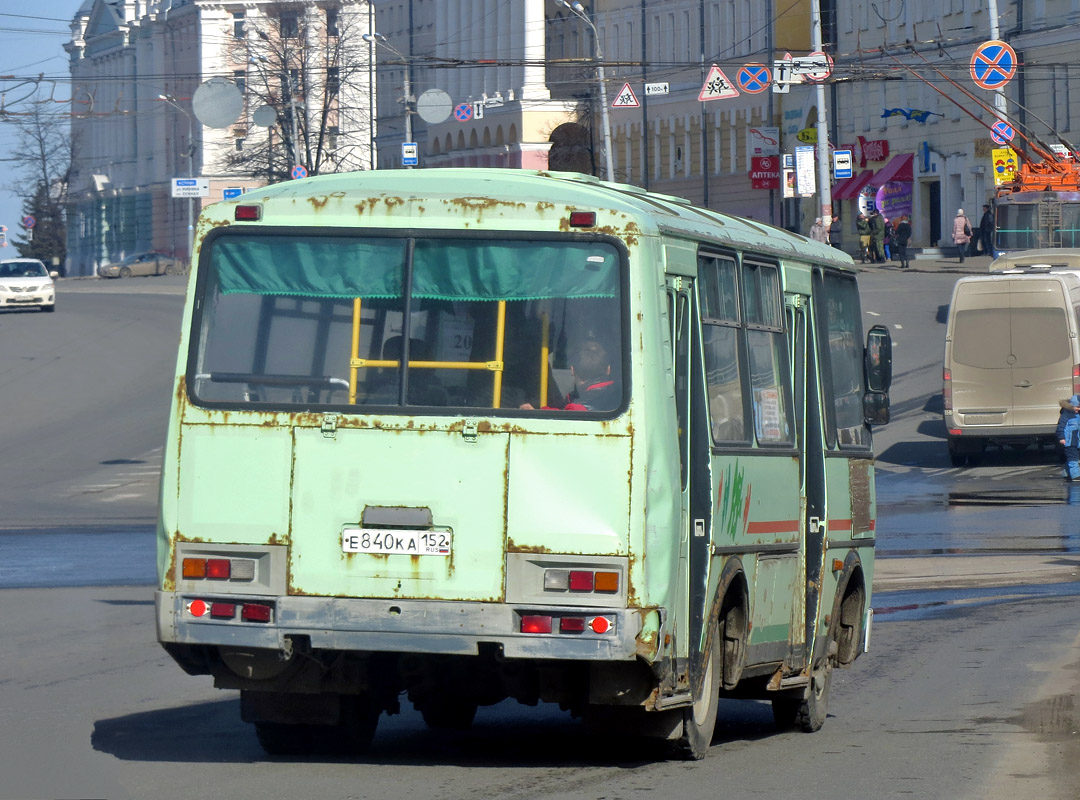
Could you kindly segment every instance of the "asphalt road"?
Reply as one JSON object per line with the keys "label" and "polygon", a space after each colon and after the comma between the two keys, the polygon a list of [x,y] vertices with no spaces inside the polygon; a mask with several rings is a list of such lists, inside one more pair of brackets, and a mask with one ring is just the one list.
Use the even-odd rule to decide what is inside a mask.
{"label": "asphalt road", "polygon": [[[505,704],[481,710],[473,730],[448,736],[429,731],[404,701],[404,714],[382,720],[372,753],[360,760],[270,759],[263,755],[249,726],[240,723],[237,696],[183,673],[154,642],[152,598],[152,543],[158,450],[163,437],[183,292],[183,278],[61,282],[57,314],[0,313],[0,586],[52,586],[0,590],[0,798],[369,798],[619,798],[660,791],[685,797],[936,798],[1073,798],[1080,774],[1080,727],[1073,704],[1080,677],[1076,579],[1007,581],[1017,570],[990,571],[994,559],[1048,558],[1075,570],[1078,527],[1051,458],[1035,455],[991,456],[980,470],[953,470],[934,431],[939,422],[941,306],[955,277],[874,271],[864,276],[864,310],[894,331],[897,369],[893,422],[878,431],[880,563],[871,651],[834,679],[830,718],[818,734],[775,733],[767,705],[728,702],[710,756],[693,764],[658,761],[647,751],[592,736],[557,708]],[[986,505],[985,497],[1012,496],[1012,504]],[[971,585],[946,570],[959,562]],[[985,500],[955,503],[958,496]]]}

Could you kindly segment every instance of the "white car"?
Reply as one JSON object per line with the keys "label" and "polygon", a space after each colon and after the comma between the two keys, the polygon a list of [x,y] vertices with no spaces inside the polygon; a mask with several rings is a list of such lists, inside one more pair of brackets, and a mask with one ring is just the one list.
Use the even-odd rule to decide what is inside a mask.
{"label": "white car", "polygon": [[0,307],[6,308],[23,307],[38,307],[47,312],[53,312],[55,308],[55,293],[54,278],[58,277],[58,273],[48,271],[43,263],[38,259],[19,258],[0,261]]}

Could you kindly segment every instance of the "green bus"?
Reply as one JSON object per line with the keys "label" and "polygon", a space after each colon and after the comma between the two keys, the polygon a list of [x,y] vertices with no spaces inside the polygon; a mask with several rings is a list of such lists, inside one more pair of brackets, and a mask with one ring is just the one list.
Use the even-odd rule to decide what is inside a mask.
{"label": "green bus", "polygon": [[884,327],[863,333],[856,271],[848,255],[785,231],[579,174],[490,169],[430,169],[328,175],[266,187],[204,209],[197,230],[197,259],[187,297],[163,471],[156,601],[158,639],[184,670],[241,693],[241,712],[269,754],[361,750],[371,743],[381,713],[397,714],[404,694],[430,727],[466,728],[481,704],[555,702],[593,724],[660,740],[676,757],[703,758],[724,696],[770,699],[778,725],[814,731],[824,722],[832,668],[850,666],[869,642],[876,514],[870,425],[887,422],[892,343]]}

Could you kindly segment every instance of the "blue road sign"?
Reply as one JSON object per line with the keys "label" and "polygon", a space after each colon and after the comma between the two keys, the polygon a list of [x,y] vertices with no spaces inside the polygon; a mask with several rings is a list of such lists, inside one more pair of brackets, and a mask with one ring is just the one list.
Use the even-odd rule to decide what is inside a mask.
{"label": "blue road sign", "polygon": [[973,54],[970,65],[970,74],[974,82],[981,88],[989,90],[1000,89],[1015,76],[1017,68],[1017,56],[1012,47],[1004,41],[990,40],[978,46]]}
{"label": "blue road sign", "polygon": [[471,103],[461,103],[454,108],[453,113],[454,116],[457,121],[463,122],[471,120],[473,116],[473,109]]}
{"label": "blue road sign", "polygon": [[770,86],[770,71],[767,66],[757,63],[748,63],[738,70],[736,81],[739,89],[748,94],[756,94],[764,91]]}
{"label": "blue road sign", "polygon": [[852,150],[833,150],[833,156],[834,178],[838,180],[843,179],[851,178],[853,174]]}
{"label": "blue road sign", "polygon": [[297,165],[292,168],[290,175],[294,179],[301,179],[307,177],[308,173],[307,169],[302,165]]}
{"label": "blue road sign", "polygon": [[418,166],[418,145],[414,142],[404,142],[402,145],[402,162],[403,166]]}
{"label": "blue road sign", "polygon": [[1000,145],[1004,145],[1013,140],[1015,136],[1015,132],[1012,126],[1003,121],[999,120],[992,125],[991,130],[991,137],[994,142]]}
{"label": "blue road sign", "polygon": [[243,188],[225,188],[223,191],[223,200],[231,200],[240,197],[243,193]]}
{"label": "blue road sign", "polygon": [[27,229],[33,229],[36,224],[36,220],[34,216],[30,215],[25,215],[21,221],[23,226]]}

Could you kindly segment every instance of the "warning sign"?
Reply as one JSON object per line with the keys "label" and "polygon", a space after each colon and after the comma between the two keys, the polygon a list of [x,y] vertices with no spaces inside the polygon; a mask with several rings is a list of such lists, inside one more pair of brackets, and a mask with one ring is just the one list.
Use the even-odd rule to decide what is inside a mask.
{"label": "warning sign", "polygon": [[611,105],[614,108],[635,108],[639,107],[639,103],[628,81],[618,93]]}
{"label": "warning sign", "polygon": [[740,93],[719,67],[713,64],[700,91],[698,99],[699,102],[737,97]]}
{"label": "warning sign", "polygon": [[995,186],[998,186],[1015,181],[1018,167],[1017,154],[1011,147],[992,149],[992,161]]}

